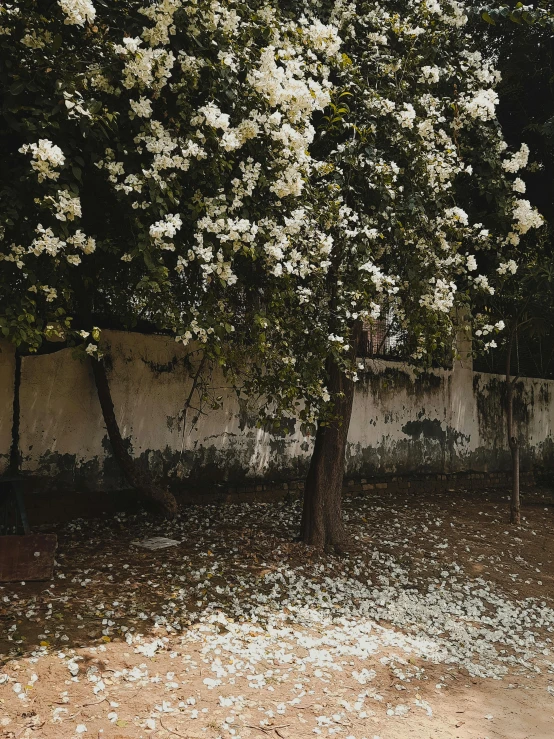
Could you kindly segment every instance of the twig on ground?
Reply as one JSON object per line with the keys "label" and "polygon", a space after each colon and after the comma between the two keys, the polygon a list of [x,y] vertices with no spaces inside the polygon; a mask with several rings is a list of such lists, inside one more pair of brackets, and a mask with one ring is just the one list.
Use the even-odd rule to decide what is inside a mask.
{"label": "twig on ground", "polygon": [[85,707],[94,705],[98,705],[103,702],[107,700],[107,697],[103,697],[101,700],[89,703],[85,703],[80,707]]}
{"label": "twig on ground", "polygon": [[253,725],[244,724],[244,727],[254,729],[261,731],[266,734],[273,730],[273,728],[269,729],[266,727],[264,727]]}
{"label": "twig on ground", "polygon": [[273,732],[271,731],[276,731],[278,734],[277,730],[280,729],[286,728],[290,726],[290,724],[274,726],[269,726],[265,727],[252,725],[244,724],[245,727],[259,730],[267,734]]}

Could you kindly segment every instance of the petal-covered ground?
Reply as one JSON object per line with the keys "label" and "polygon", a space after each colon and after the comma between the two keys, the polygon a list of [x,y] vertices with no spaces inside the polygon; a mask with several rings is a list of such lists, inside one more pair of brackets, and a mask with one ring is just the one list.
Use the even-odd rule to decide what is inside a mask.
{"label": "petal-covered ground", "polygon": [[527,495],[522,527],[509,526],[507,497],[498,493],[409,498],[386,496],[357,498],[346,502],[346,514],[356,547],[348,557],[325,556],[294,542],[300,511],[298,502],[186,508],[178,520],[168,523],[144,514],[119,514],[109,519],[79,520],[53,528],[60,538],[54,581],[0,586],[0,736],[12,739],[60,739],[68,737],[217,739],[333,737],[364,739],[407,737],[545,739],[554,735],[554,510],[550,493],[533,489]]}

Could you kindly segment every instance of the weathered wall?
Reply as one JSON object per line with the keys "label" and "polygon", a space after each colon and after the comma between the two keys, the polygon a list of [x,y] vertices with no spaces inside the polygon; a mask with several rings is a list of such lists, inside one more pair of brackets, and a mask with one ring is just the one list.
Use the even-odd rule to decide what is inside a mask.
{"label": "weathered wall", "polygon": [[12,436],[13,414],[14,382],[15,376],[15,353],[12,345],[4,341],[0,341],[0,474],[6,473],[9,463]]}
{"label": "weathered wall", "polygon": [[[133,454],[158,474],[179,479],[213,481],[267,476],[277,478],[297,474],[308,454],[308,446],[302,438],[277,439],[255,428],[254,417],[218,379],[214,379],[214,392],[224,397],[223,407],[200,417],[194,429],[191,428],[191,412],[183,429],[182,409],[190,391],[191,383],[185,349],[169,339],[110,331],[107,336],[113,361],[110,383],[116,413],[123,436],[130,438]],[[89,363],[72,360],[69,349],[51,354],[24,358],[22,363],[21,404],[23,411],[20,438],[23,471],[57,477],[59,481],[86,487],[117,486],[124,484],[112,459]]]}
{"label": "weathered wall", "polygon": [[[303,476],[311,450],[311,441],[297,434],[274,437],[255,427],[255,415],[220,381],[216,393],[223,396],[223,407],[200,418],[195,428],[183,427],[182,408],[191,387],[185,349],[165,338],[109,331],[108,336],[113,365],[110,377],[114,404],[123,435],[129,438],[133,454],[157,473],[175,481],[210,482],[253,480],[284,480]],[[369,361],[357,388],[347,454],[347,472],[352,478],[391,474],[449,473],[465,470],[506,470],[509,465],[502,410],[503,387],[500,377],[474,373],[468,360],[449,370],[438,370],[416,377],[407,366],[391,362]],[[51,354],[22,358],[20,448],[24,472],[52,478],[55,485],[87,489],[116,488],[124,484],[112,458],[88,362],[73,361],[69,349]],[[519,386],[524,401],[516,405],[523,442],[522,460],[524,469],[537,464],[550,465],[554,458],[552,397],[554,382],[526,379]],[[13,387],[13,353],[0,353],[0,464],[9,452]]]}

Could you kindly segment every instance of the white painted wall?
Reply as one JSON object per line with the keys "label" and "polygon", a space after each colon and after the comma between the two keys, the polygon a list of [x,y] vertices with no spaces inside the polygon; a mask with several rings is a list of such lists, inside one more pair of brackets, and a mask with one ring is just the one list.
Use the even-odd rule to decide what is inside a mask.
{"label": "white painted wall", "polygon": [[[274,480],[300,476],[305,470],[311,450],[311,441],[297,433],[280,439],[255,428],[253,418],[220,379],[214,381],[215,393],[224,396],[223,407],[202,417],[195,428],[183,428],[181,411],[192,382],[185,361],[186,349],[167,338],[120,332],[106,332],[114,365],[110,377],[115,410],[124,436],[129,437],[134,454],[158,473],[172,478],[213,481],[265,478]],[[499,387],[502,379],[493,375],[476,375],[467,359],[450,370],[436,370],[418,379],[407,366],[391,362],[367,361],[367,371],[357,387],[347,453],[348,474],[368,477],[374,474],[506,469],[508,458]],[[111,455],[89,365],[73,359],[69,350],[22,359],[20,446],[23,471],[87,488],[120,486],[122,482]],[[549,463],[554,459],[553,416],[554,381],[525,379],[521,384],[529,414],[520,427],[524,443],[523,464]],[[0,464],[5,466],[11,440],[14,354],[7,347],[0,355]]]}

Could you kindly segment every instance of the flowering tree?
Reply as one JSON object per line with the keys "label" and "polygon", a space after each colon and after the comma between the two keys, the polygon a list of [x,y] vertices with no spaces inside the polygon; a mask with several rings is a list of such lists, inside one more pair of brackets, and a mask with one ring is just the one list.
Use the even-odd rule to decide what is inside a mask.
{"label": "flowering tree", "polygon": [[[302,24],[284,18],[271,4],[165,1],[147,5],[131,0],[96,6],[86,0],[63,0],[45,9],[37,0],[23,0],[0,8],[0,53],[3,90],[8,90],[0,129],[7,158],[0,191],[2,221],[0,329],[17,345],[37,350],[44,337],[56,332],[86,356],[101,357],[100,325],[132,327],[140,322],[175,335],[179,342],[198,342],[206,355],[233,369],[233,351],[223,351],[238,328],[242,328],[252,350],[263,356],[266,376],[274,379],[262,387],[275,411],[292,405],[291,386],[304,397],[325,398],[319,374],[291,372],[293,355],[299,344],[287,340],[282,318],[299,333],[306,295],[298,287],[308,274],[313,283],[326,274],[331,241],[321,225],[317,199],[308,185],[314,167],[308,151],[314,136],[312,117],[330,102],[329,68],[324,61],[339,48],[335,30],[320,23]],[[94,373],[112,445],[133,484],[138,484],[116,423],[103,362],[94,362]],[[174,510],[172,499],[155,494],[167,507]],[[268,312],[282,320],[266,321]]]}
{"label": "flowering tree", "polygon": [[[187,344],[194,342],[247,392],[263,398],[261,416],[276,422],[286,413],[316,427],[314,452],[307,480],[302,530],[303,541],[342,548],[347,539],[341,518],[341,492],[347,435],[355,384],[357,339],[363,322],[374,320],[383,309],[414,337],[413,357],[423,361],[451,341],[453,307],[473,290],[491,292],[486,272],[514,242],[519,228],[539,223],[533,208],[513,192],[510,174],[502,165],[504,144],[495,118],[497,74],[471,45],[463,6],[455,0],[343,4],[286,4],[164,0],[144,5],[135,0],[93,5],[89,0],[61,0],[47,9],[37,0],[22,0],[0,9],[1,83],[9,92],[1,130],[8,156],[0,193],[3,220],[1,325],[3,334],[34,349],[54,330],[94,358],[102,354],[99,328],[118,317],[119,325],[132,326],[141,320]],[[124,453],[102,360],[93,362],[97,386],[114,450]]]}
{"label": "flowering tree", "polygon": [[495,290],[488,280],[525,233],[543,224],[530,202],[520,197],[521,183],[516,174],[526,149],[509,157],[496,117],[498,73],[475,47],[475,42],[466,31],[467,16],[463,3],[430,0],[404,3],[335,3],[328,14],[343,41],[335,79],[337,91],[330,113],[312,150],[320,162],[321,183],[334,201],[336,217],[330,229],[333,241],[329,274],[327,314],[319,313],[322,333],[327,331],[327,389],[336,400],[336,419],[320,421],[306,487],[302,528],[303,539],[313,544],[343,546],[347,538],[339,514],[346,445],[356,371],[354,363],[356,342],[361,321],[370,321],[384,309],[413,340],[413,359],[423,362],[452,341],[455,304],[470,306],[476,294],[489,295]]}

